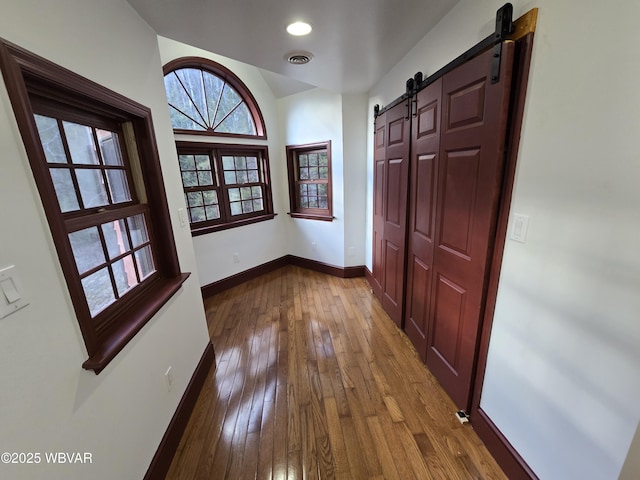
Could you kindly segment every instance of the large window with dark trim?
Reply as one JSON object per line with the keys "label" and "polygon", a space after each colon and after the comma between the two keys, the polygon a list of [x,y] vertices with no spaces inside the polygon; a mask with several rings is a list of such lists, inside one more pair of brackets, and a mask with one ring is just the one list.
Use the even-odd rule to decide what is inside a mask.
{"label": "large window with dark trim", "polygon": [[291,216],[295,217],[329,221],[333,220],[332,210],[331,179],[331,141],[302,145],[291,145],[286,148],[288,170]]}
{"label": "large window with dark trim", "polygon": [[164,68],[164,79],[171,120],[175,132],[205,135],[257,138],[266,138],[266,132],[261,112],[252,94],[243,82],[227,68],[213,61],[198,57],[183,57],[168,63]]}
{"label": "large window with dark trim", "polygon": [[180,272],[149,109],[101,86],[6,42],[0,41],[1,67],[47,218],[89,357],[83,366],[99,373],[124,346],[179,288],[188,275]]}
{"label": "large window with dark trim", "polygon": [[256,222],[274,217],[269,176],[269,166],[266,146],[211,144],[176,141],[186,203],[193,234],[201,234]]}

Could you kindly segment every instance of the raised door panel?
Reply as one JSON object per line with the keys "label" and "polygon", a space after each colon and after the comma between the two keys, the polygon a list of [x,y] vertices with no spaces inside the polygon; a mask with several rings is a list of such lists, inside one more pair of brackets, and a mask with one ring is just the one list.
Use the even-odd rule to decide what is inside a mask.
{"label": "raised door panel", "polygon": [[438,80],[419,92],[416,99],[416,114],[412,125],[410,215],[408,229],[408,265],[405,332],[416,348],[422,359],[426,359],[429,316],[431,305],[433,252],[435,228],[441,116],[441,99],[442,81]]}
{"label": "raised door panel", "polygon": [[372,281],[371,286],[375,295],[381,300],[382,295],[384,272],[384,190],[386,175],[386,163],[385,159],[386,145],[386,115],[384,114],[376,118],[375,126],[374,149],[374,172],[373,209],[372,256]]}
{"label": "raised door panel", "polygon": [[478,174],[480,155],[480,149],[474,148],[468,150],[449,152],[443,160],[443,173],[441,177],[442,205],[439,224],[439,235],[438,248],[447,250],[451,254],[461,256],[466,260],[470,259],[476,207],[476,201],[478,185]]}
{"label": "raised door panel", "polygon": [[408,193],[409,169],[410,134],[409,121],[406,117],[406,104],[400,104],[385,112],[387,125],[386,134],[387,143],[385,151],[385,179],[383,203],[384,231],[384,277],[382,285],[382,305],[391,318],[399,327],[403,324],[404,291],[406,272],[405,264],[406,254],[407,201]]}
{"label": "raised door panel", "polygon": [[458,369],[463,342],[464,324],[464,310],[466,290],[461,286],[439,274],[435,287],[434,304],[434,318],[432,332],[432,348],[434,353],[438,355],[443,363],[454,374]]}
{"label": "raised door panel", "polygon": [[513,43],[504,42],[502,52],[499,83],[490,82],[493,56],[491,49],[443,76],[442,111],[442,130],[439,157],[434,255],[432,270],[432,302],[427,343],[426,364],[460,408],[468,409],[477,349],[477,342],[484,299],[488,262],[494,238],[504,153],[513,51]]}

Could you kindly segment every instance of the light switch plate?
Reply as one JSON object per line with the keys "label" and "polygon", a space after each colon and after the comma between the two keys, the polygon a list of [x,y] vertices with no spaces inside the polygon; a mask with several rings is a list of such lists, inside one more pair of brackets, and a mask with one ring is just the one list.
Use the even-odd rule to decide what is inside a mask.
{"label": "light switch plate", "polygon": [[0,271],[0,319],[4,318],[28,305],[29,303],[23,296],[21,290],[21,285],[19,280],[16,276],[15,266],[10,266],[1,270]]}
{"label": "light switch plate", "polygon": [[183,208],[179,208],[178,211],[180,225],[181,227],[185,227],[188,223],[188,219],[186,210]]}
{"label": "light switch plate", "polygon": [[529,216],[521,214],[514,214],[512,227],[511,231],[510,238],[521,243],[526,243],[526,239],[528,228]]}

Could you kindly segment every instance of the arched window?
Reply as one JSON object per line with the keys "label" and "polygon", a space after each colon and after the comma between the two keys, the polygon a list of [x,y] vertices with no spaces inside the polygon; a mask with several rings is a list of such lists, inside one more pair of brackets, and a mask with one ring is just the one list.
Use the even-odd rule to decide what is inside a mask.
{"label": "arched window", "polygon": [[261,112],[253,96],[241,80],[225,67],[213,61],[198,57],[184,57],[168,63],[164,68],[164,80],[172,124],[176,133],[184,133],[255,138],[266,138],[266,132]]}

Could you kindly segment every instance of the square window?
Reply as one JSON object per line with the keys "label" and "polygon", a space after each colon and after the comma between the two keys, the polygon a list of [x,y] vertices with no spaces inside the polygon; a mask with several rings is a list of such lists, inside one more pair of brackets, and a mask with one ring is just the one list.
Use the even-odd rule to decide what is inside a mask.
{"label": "square window", "polygon": [[[89,356],[82,366],[99,373],[171,297],[188,276],[180,270],[152,126],[150,109],[69,71],[25,50],[0,40],[1,68],[11,102],[26,149],[80,328]],[[193,156],[185,155],[179,158],[183,184],[196,183]],[[147,218],[154,218],[153,232],[147,222]],[[31,82],[33,72],[37,72],[38,82]],[[133,175],[142,171],[145,175]]]}
{"label": "square window", "polygon": [[322,220],[332,220],[331,185],[331,145],[329,141],[315,144],[301,145],[291,145],[286,147],[291,211],[289,215],[293,217]]}
{"label": "square window", "polygon": [[[178,161],[182,173],[183,185],[193,235],[244,225],[246,223],[274,218],[269,185],[263,177],[263,172],[268,172],[267,148],[262,146],[196,144],[192,142],[176,142],[178,153]],[[221,184],[217,184],[215,172],[221,172]]]}

